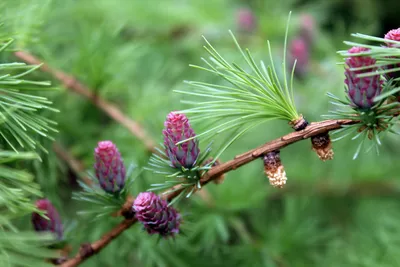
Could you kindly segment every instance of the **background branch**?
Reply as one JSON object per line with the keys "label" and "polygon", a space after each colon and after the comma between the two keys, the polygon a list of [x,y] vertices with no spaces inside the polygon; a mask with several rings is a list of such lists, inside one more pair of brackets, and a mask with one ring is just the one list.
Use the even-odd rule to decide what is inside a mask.
{"label": "background branch", "polygon": [[59,158],[65,162],[70,169],[76,176],[81,178],[87,185],[91,185],[93,183],[92,182],[87,176],[82,174],[86,169],[83,163],[75,158],[74,157],[71,153],[65,149],[62,145],[54,141],[53,145],[53,149],[56,154]]}
{"label": "background branch", "polygon": [[[86,86],[80,82],[73,76],[58,70],[51,68],[46,64],[41,65],[41,70],[50,74],[59,81],[68,89],[86,98],[113,119],[129,130],[132,134],[142,141],[146,148],[150,152],[154,152],[155,143],[149,136],[149,134],[145,131],[141,125],[124,115],[124,114],[118,107],[102,98],[96,94]],[[20,59],[29,64],[36,65],[42,64],[42,60],[39,59],[27,52],[23,51],[18,51],[13,54]]]}

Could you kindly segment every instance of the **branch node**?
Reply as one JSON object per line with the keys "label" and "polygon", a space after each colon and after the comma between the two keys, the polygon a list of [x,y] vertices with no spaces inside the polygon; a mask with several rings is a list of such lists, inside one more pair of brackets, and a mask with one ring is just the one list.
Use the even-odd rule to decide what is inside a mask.
{"label": "branch node", "polygon": [[67,256],[62,256],[56,259],[52,259],[49,261],[55,265],[60,265],[68,260]]}
{"label": "branch node", "polygon": [[82,258],[86,258],[92,256],[95,252],[90,243],[84,243],[80,245],[79,253]]}
{"label": "branch node", "polygon": [[299,117],[299,118],[296,119],[290,122],[289,123],[295,131],[299,131],[303,130],[307,127],[309,123],[305,119],[301,113]]}
{"label": "branch node", "polygon": [[126,201],[122,207],[120,211],[118,211],[118,215],[122,215],[125,219],[131,219],[135,216],[135,212],[133,211],[132,206],[134,201],[134,197],[132,196],[128,196]]}

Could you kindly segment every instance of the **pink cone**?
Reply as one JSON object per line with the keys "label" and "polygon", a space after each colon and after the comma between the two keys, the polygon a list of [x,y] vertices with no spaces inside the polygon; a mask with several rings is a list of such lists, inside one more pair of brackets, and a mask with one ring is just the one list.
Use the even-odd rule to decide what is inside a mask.
{"label": "pink cone", "polygon": [[168,203],[153,192],[142,192],[137,196],[135,200],[132,208],[136,213],[136,218],[142,223],[149,234],[159,234],[164,237],[174,236],[174,235],[179,233],[180,222],[181,218],[179,213],[172,207],[168,207]]}
{"label": "pink cone", "polygon": [[185,142],[181,144],[175,145],[179,142],[196,136],[195,133],[190,124],[187,117],[183,114],[179,114],[171,111],[168,115],[166,120],[164,124],[165,127],[163,131],[164,139],[164,145],[166,150],[166,154],[171,162],[171,166],[175,168],[179,168],[184,167],[189,169],[195,166],[200,151],[198,145],[198,140],[195,138]]}
{"label": "pink cone", "polygon": [[39,232],[46,231],[51,232],[55,234],[60,241],[63,237],[63,228],[61,220],[59,214],[55,208],[48,199],[41,199],[36,201],[36,207],[41,210],[45,211],[45,215],[49,218],[49,220],[43,217],[36,212],[32,213],[32,222],[35,230]]}
{"label": "pink cone", "polygon": [[[347,91],[348,95],[354,106],[355,106],[361,109],[367,109],[371,108],[374,104],[373,99],[381,93],[382,87],[382,82],[379,74],[361,78],[360,78],[355,75],[374,71],[378,68],[374,67],[363,70],[350,70],[350,68],[354,68],[371,66],[375,64],[376,60],[368,56],[351,56],[345,60],[346,65],[345,68],[345,83],[347,86]],[[354,47],[348,50],[349,53],[360,53],[369,51],[369,49],[361,47]]]}
{"label": "pink cone", "polygon": [[106,192],[111,193],[116,193],[122,190],[124,186],[125,182],[125,178],[126,172],[124,164],[120,154],[115,144],[110,141],[101,141],[95,149],[94,157],[95,155],[95,162],[96,160],[94,167],[96,176],[99,181],[100,185]]}

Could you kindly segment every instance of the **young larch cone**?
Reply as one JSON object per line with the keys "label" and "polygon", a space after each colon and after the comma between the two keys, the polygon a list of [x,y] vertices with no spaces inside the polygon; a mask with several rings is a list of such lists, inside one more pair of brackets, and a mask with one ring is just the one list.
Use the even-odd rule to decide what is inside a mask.
{"label": "young larch cone", "polygon": [[[196,135],[189,122],[188,118],[183,114],[179,114],[175,112],[168,113],[168,115],[164,124],[165,127],[163,131],[165,151],[171,163],[171,167],[175,168],[179,168],[184,167],[189,169],[195,166],[198,157],[200,152],[197,138],[194,138]],[[193,138],[181,144],[175,145],[179,142],[189,138]]]}
{"label": "young larch cone", "polygon": [[304,78],[308,71],[310,58],[309,45],[305,39],[301,38],[297,38],[297,39],[292,40],[289,45],[289,71],[291,72],[295,62],[296,60],[296,64],[295,68],[294,73],[298,78]]}
{"label": "young larch cone", "polygon": [[116,193],[122,190],[125,184],[126,170],[123,161],[119,152],[115,144],[110,141],[101,141],[95,149],[95,163],[94,167],[96,176],[102,189],[109,193]]}
{"label": "young larch cone", "polygon": [[[357,77],[358,74],[366,73],[376,71],[377,69],[376,67],[359,70],[349,70],[352,68],[356,68],[372,66],[376,63],[376,60],[368,56],[351,56],[346,59],[345,76],[345,84],[348,86],[346,91],[353,105],[361,109],[370,109],[374,104],[373,99],[381,93],[382,87],[382,82],[379,74],[374,75],[367,77]],[[361,47],[353,47],[347,51],[350,53],[360,53],[369,51],[369,49]]]}
{"label": "young larch cone", "polygon": [[174,236],[174,235],[179,233],[179,230],[181,218],[179,213],[172,207],[168,207],[167,201],[161,199],[159,196],[152,192],[141,192],[136,198],[134,202],[132,207],[136,214],[135,215],[138,220],[142,223],[149,234],[153,234],[157,233],[164,237]]}
{"label": "young larch cone", "polygon": [[331,160],[333,159],[334,153],[332,148],[332,144],[330,138],[329,133],[322,133],[311,137],[312,147],[312,149],[316,152],[318,156],[322,161]]}
{"label": "young larch cone", "polygon": [[36,212],[32,213],[32,223],[35,230],[39,232],[46,231],[51,232],[55,234],[58,240],[62,240],[63,236],[63,228],[61,220],[59,214],[55,208],[48,199],[41,199],[37,200],[35,204],[38,209],[45,211],[44,214],[50,219],[46,219]]}
{"label": "young larch cone", "polygon": [[308,14],[302,14],[300,18],[300,36],[306,41],[309,46],[311,46],[314,40],[315,30],[315,21],[312,15]]}
{"label": "young larch cone", "polygon": [[[400,29],[399,27],[398,29],[394,29],[389,31],[384,37],[384,39],[396,41],[400,42]],[[386,74],[389,79],[392,78],[399,78],[400,76],[400,71],[394,71],[396,72],[392,72],[386,73]],[[385,69],[389,69],[400,68],[400,63],[396,64],[392,64],[385,66]],[[400,43],[399,44],[391,43],[388,42],[386,43],[387,47],[395,47],[400,48]],[[400,84],[400,82],[397,83]]]}
{"label": "young larch cone", "polygon": [[270,184],[274,187],[283,188],[286,183],[287,179],[286,174],[284,167],[281,162],[280,155],[280,150],[276,151],[270,152],[263,156],[264,168],[265,173],[269,179]]}
{"label": "young larch cone", "polygon": [[252,11],[252,10],[246,8],[242,8],[237,11],[237,23],[240,30],[247,32],[252,32],[256,27],[256,19]]}

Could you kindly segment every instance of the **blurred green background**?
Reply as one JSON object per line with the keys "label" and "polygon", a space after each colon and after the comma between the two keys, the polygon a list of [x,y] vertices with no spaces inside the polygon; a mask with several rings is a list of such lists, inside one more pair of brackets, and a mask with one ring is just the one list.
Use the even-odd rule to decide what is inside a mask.
{"label": "blurred green background", "polygon": [[[231,28],[243,47],[248,47],[256,59],[268,61],[267,40],[271,41],[276,62],[282,62],[282,49],[287,16],[292,11],[289,41],[302,36],[304,17],[311,18],[312,41],[307,47],[309,55],[305,72],[294,80],[297,109],[310,121],[317,121],[332,108],[325,93],[330,92],[344,98],[343,67],[336,63],[342,61],[335,51],[346,49],[343,40],[352,40],[350,34],[356,32],[379,36],[399,26],[400,1],[394,0],[328,0],[237,1],[229,0],[52,0],[2,0],[0,4],[0,18],[5,28],[16,40],[16,48],[31,52],[52,67],[73,75],[101,97],[117,105],[126,116],[140,123],[157,143],[162,141],[163,122],[168,112],[186,107],[180,103],[182,96],[172,91],[188,87],[182,81],[189,80],[223,83],[218,77],[189,67],[189,64],[202,64],[201,57],[205,57],[203,34],[229,61],[240,58],[228,33]],[[334,143],[335,159],[328,162],[321,162],[311,149],[309,141],[300,142],[282,150],[281,155],[288,177],[287,188],[283,190],[272,188],[264,174],[261,159],[227,174],[225,181],[222,185],[209,184],[205,189],[207,198],[196,195],[178,206],[184,216],[183,233],[172,240],[159,240],[154,236],[148,236],[138,224],[132,227],[99,254],[88,260],[82,266],[376,266],[400,266],[400,221],[398,148],[399,142],[395,136],[386,136],[379,156],[374,153],[361,154],[357,160],[351,160],[357,144],[347,139]],[[118,146],[126,164],[132,162],[144,168],[150,156],[144,145],[124,127],[114,121],[86,99],[70,91],[46,73],[38,73],[37,78],[50,79],[58,90],[48,95],[60,113],[46,115],[59,123],[56,141],[90,170],[94,163],[93,150],[99,140],[111,140]],[[82,242],[93,242],[121,220],[111,217],[97,221],[75,214],[85,206],[71,198],[72,192],[79,191],[76,174],[51,149],[54,142],[41,140],[50,150],[48,155],[42,154],[43,162],[36,161],[31,167],[45,194],[57,207],[69,232],[68,238],[75,251]],[[278,121],[262,125],[241,138],[222,155],[222,162],[291,131],[286,122]],[[135,182],[135,193],[146,190],[150,184],[164,179],[146,171]],[[31,228],[28,217],[20,222],[22,228]],[[249,12],[253,18],[242,17]],[[225,141],[222,136],[216,143]]]}

